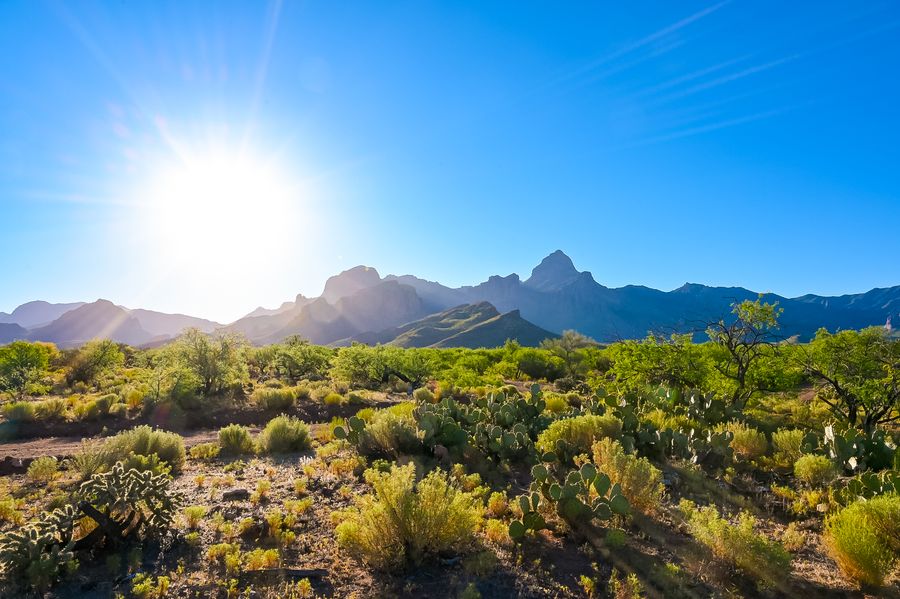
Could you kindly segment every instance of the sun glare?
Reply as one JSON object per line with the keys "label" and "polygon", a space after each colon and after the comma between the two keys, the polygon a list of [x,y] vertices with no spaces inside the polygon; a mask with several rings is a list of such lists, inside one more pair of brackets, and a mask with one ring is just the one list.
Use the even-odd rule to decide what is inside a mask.
{"label": "sun glare", "polygon": [[204,156],[195,157],[160,171],[153,179],[143,209],[144,227],[167,249],[168,257],[183,266],[201,266],[219,275],[223,270],[253,263],[280,250],[291,227],[296,225],[295,205],[298,199],[293,188],[275,167],[254,157],[217,150]]}

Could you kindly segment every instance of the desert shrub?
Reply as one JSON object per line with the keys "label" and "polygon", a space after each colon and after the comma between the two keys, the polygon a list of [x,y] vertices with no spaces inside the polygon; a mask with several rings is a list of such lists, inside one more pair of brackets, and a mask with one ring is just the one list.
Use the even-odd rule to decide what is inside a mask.
{"label": "desert shrub", "polygon": [[309,400],[311,396],[309,385],[301,384],[294,387],[294,393],[296,401],[304,401]]}
{"label": "desert shrub", "polygon": [[251,396],[251,400],[257,405],[265,410],[280,411],[286,410],[294,405],[296,394],[295,388],[282,388],[260,387],[254,390]]}
{"label": "desert shrub", "polygon": [[68,459],[68,464],[71,469],[79,473],[82,479],[88,478],[92,475],[102,470],[106,467],[105,459],[102,449],[102,443],[98,441],[85,440],[82,440],[81,447],[73,456]]}
{"label": "desert shrub", "polygon": [[376,568],[389,569],[402,567],[406,562],[419,563],[432,556],[449,551],[461,551],[471,546],[482,517],[482,503],[476,497],[453,486],[445,473],[439,470],[432,471],[416,485],[414,464],[404,466],[392,466],[389,473],[371,469],[364,474],[374,493],[359,498],[354,508],[342,514],[343,520],[336,528],[337,541],[340,547]]}
{"label": "desert shrub", "polygon": [[34,415],[37,420],[55,420],[62,419],[65,415],[67,409],[67,405],[65,400],[61,398],[50,398],[36,403],[34,407]]}
{"label": "desert shrub", "polygon": [[261,450],[266,453],[286,453],[308,449],[312,446],[308,426],[298,418],[281,415],[271,420],[260,434],[258,444]]}
{"label": "desert shrub", "polygon": [[10,421],[30,421],[35,419],[35,402],[23,401],[16,401],[5,404],[2,408],[3,415]]}
{"label": "desert shrub", "polygon": [[737,524],[732,524],[722,517],[714,506],[709,506],[698,509],[691,501],[682,500],[679,507],[686,519],[687,525],[693,537],[699,542],[709,548],[716,557],[732,564],[751,575],[764,585],[774,583],[785,578],[789,574],[791,556],[779,542],[770,540],[763,535],[754,531],[756,520],[750,513],[744,511],[739,515]]}
{"label": "desert shrub", "polygon": [[788,551],[795,552],[803,548],[806,544],[807,536],[798,526],[796,522],[791,522],[786,528],[781,535],[781,540],[782,544]]}
{"label": "desert shrub", "polygon": [[58,473],[58,463],[57,458],[50,456],[43,456],[35,459],[29,465],[26,474],[27,478],[34,482],[48,482],[54,479]]}
{"label": "desert shrub", "polygon": [[545,394],[543,398],[545,402],[545,409],[552,414],[558,415],[568,411],[570,406],[565,396],[558,394],[549,393],[551,394]]}
{"label": "desert shrub", "polygon": [[598,469],[609,477],[611,483],[620,485],[622,493],[634,509],[647,514],[657,511],[664,493],[661,472],[646,459],[625,452],[620,443],[607,437],[595,443],[592,449],[594,462]]}
{"label": "desert shrub", "polygon": [[107,413],[111,416],[119,418],[126,416],[127,412],[127,406],[122,403],[116,403],[111,405]]}
{"label": "desert shrub", "polygon": [[434,395],[429,389],[424,387],[420,387],[413,392],[413,397],[417,402],[422,403],[434,403],[435,399]]}
{"label": "desert shrub", "polygon": [[509,508],[509,502],[506,494],[502,492],[492,492],[487,503],[487,512],[491,517],[498,518],[505,516]]}
{"label": "desert shrub", "polygon": [[323,403],[327,406],[334,406],[341,405],[345,400],[344,396],[339,393],[335,392],[330,392],[322,399]]}
{"label": "desert shrub", "polygon": [[772,442],[774,453],[774,458],[777,465],[782,466],[789,467],[795,463],[804,453],[802,447],[806,432],[800,429],[780,429],[772,434]]}
{"label": "desert shrub", "polygon": [[78,421],[87,421],[99,419],[104,413],[101,408],[101,404],[94,398],[86,398],[76,403],[73,407],[73,414]]}
{"label": "desert shrub", "polygon": [[267,549],[258,548],[248,552],[243,555],[243,561],[245,569],[250,571],[257,570],[271,569],[277,566],[280,560],[280,555],[278,549]]}
{"label": "desert shrub", "polygon": [[253,452],[254,446],[253,441],[248,428],[237,424],[230,424],[220,429],[218,433],[218,441],[222,454],[227,455],[241,455]]}
{"label": "desert shrub", "polygon": [[565,461],[570,461],[576,455],[590,453],[592,445],[597,441],[603,438],[621,439],[622,427],[622,421],[610,414],[606,415],[598,415],[589,414],[558,420],[552,423],[538,437],[536,447],[543,452],[557,452],[559,458]]}
{"label": "desert shrub", "polygon": [[859,584],[880,587],[896,565],[900,554],[900,494],[886,494],[867,500],[859,500],[826,519],[824,539],[829,553],[846,576]]}
{"label": "desert shrub", "polygon": [[674,413],[658,408],[648,412],[641,417],[643,421],[653,425],[656,429],[663,430],[668,429],[681,430],[700,429],[701,425],[698,422],[683,414]]}
{"label": "desert shrub", "polygon": [[121,432],[107,440],[102,447],[105,465],[110,467],[117,462],[128,459],[131,455],[150,457],[155,453],[159,460],[166,463],[174,473],[180,471],[185,461],[185,450],[182,437],[175,433],[154,429],[147,425],[142,425],[126,431]]}
{"label": "desert shrub", "polygon": [[733,433],[733,438],[730,445],[736,457],[746,461],[751,461],[756,460],[765,455],[768,449],[768,442],[764,433],[744,423],[737,421],[732,421],[717,428]]}
{"label": "desert shrub", "polygon": [[217,457],[221,450],[219,444],[212,442],[198,444],[190,448],[189,453],[192,459],[213,459]]}
{"label": "desert shrub", "polygon": [[828,457],[821,455],[808,454],[801,457],[794,463],[794,474],[800,480],[814,487],[822,486],[831,482],[836,477],[838,473],[834,464]]}
{"label": "desert shrub", "polygon": [[359,437],[358,448],[359,452],[364,455],[381,455],[394,456],[415,451],[420,446],[415,421],[411,414],[400,404],[391,408],[377,411],[372,415],[371,419]]}
{"label": "desert shrub", "polygon": [[208,507],[201,505],[193,505],[184,508],[183,513],[187,528],[193,530],[198,528],[201,522],[208,512]]}

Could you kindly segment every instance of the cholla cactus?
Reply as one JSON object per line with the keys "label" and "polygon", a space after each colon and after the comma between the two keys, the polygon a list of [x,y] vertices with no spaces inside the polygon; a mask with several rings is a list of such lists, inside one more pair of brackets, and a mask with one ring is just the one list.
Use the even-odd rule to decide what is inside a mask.
{"label": "cholla cactus", "polygon": [[122,538],[136,533],[140,536],[162,536],[168,531],[183,502],[181,495],[170,490],[171,480],[167,475],[133,469],[126,470],[120,461],[108,472],[97,474],[80,486],[79,495],[83,498],[78,507],[88,516],[94,518],[107,535],[117,532]]}
{"label": "cholla cactus", "polygon": [[5,579],[22,583],[37,589],[44,589],[54,582],[62,569],[75,567],[73,548],[74,544],[72,536],[74,524],[78,516],[72,505],[64,508],[45,513],[37,520],[20,529],[0,535],[0,568]]}

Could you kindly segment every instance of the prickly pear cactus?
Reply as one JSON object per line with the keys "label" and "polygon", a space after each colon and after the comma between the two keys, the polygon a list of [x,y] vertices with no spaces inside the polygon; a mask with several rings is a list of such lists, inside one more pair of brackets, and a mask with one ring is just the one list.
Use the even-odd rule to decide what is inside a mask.
{"label": "prickly pear cactus", "polygon": [[587,523],[597,520],[608,520],[614,515],[627,515],[630,511],[629,503],[622,493],[618,484],[612,485],[608,476],[602,473],[591,463],[584,463],[580,469],[569,471],[561,481],[557,480],[543,463],[533,467],[532,472],[533,481],[530,493],[519,497],[518,501],[523,515],[521,520],[515,520],[510,524],[509,533],[514,540],[521,540],[529,530],[539,530],[547,525],[540,512],[546,512],[548,507],[555,509],[556,513],[570,523]]}
{"label": "prickly pear cactus", "polygon": [[334,435],[337,439],[346,440],[352,444],[356,445],[359,443],[360,435],[365,429],[366,424],[365,421],[358,417],[354,416],[347,419],[347,426],[338,426],[334,428]]}

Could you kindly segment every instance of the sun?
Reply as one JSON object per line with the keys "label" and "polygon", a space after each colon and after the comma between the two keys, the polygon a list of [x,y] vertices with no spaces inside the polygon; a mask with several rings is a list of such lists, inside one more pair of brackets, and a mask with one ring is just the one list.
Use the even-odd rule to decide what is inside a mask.
{"label": "sun", "polygon": [[281,252],[292,227],[297,225],[297,190],[286,178],[274,163],[244,152],[231,152],[226,149],[217,149],[198,155],[192,155],[160,169],[151,179],[141,210],[142,226],[163,251],[173,269],[195,269],[214,274],[223,274],[236,268],[247,267],[266,259],[272,260]]}

